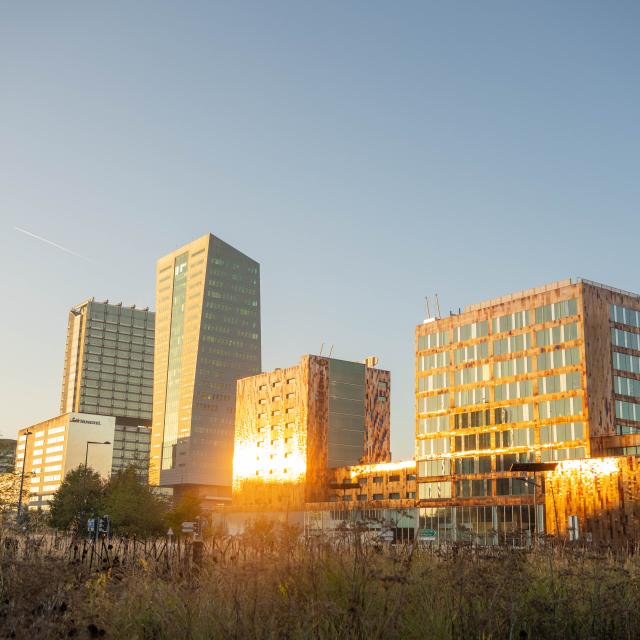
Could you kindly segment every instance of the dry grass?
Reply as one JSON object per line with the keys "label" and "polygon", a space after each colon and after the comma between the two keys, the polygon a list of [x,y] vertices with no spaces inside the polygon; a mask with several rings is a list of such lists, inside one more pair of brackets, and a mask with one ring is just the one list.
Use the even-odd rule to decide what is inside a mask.
{"label": "dry grass", "polygon": [[217,538],[208,545],[202,565],[195,568],[184,562],[184,556],[133,559],[127,564],[98,570],[45,546],[26,558],[2,546],[0,562],[0,628],[4,637],[31,638],[99,637],[137,639],[283,638],[294,639],[457,638],[637,638],[640,627],[640,558],[633,553],[617,555],[585,549],[547,546],[530,552],[499,549],[450,548],[446,550],[378,547],[360,544],[356,533],[339,540],[301,540],[293,531],[268,529],[243,539]]}

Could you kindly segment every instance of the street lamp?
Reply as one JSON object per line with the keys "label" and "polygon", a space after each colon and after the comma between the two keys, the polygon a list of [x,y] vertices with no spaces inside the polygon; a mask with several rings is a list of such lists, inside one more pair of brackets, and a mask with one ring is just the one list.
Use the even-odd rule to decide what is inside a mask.
{"label": "street lamp", "polygon": [[23,489],[25,469],[27,453],[28,436],[34,433],[30,431],[26,431],[24,435],[25,435],[25,444],[24,453],[22,461],[21,479],[20,484],[19,495],[19,499],[17,511],[17,520],[19,521],[21,516],[22,508],[22,503]]}
{"label": "street lamp", "polygon": [[[545,463],[515,463],[511,465],[510,472],[533,472],[534,476],[534,481],[521,477],[515,477],[515,479],[520,480],[535,487],[540,488],[543,494],[546,487],[535,482],[536,472],[554,471],[558,467],[558,462],[549,462]],[[554,517],[556,528],[556,535],[559,535],[558,518],[553,484],[551,484],[551,491],[554,510]],[[538,532],[537,519],[537,509],[535,501],[535,488],[534,491],[534,508],[536,527],[536,533]]]}

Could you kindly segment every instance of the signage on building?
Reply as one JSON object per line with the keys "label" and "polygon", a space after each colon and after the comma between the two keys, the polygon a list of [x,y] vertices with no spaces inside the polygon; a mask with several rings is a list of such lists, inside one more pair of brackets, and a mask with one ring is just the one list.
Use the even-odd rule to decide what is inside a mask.
{"label": "signage on building", "polygon": [[182,522],[181,527],[182,534],[183,533],[193,533],[194,531],[194,522]]}
{"label": "signage on building", "polygon": [[76,417],[77,416],[73,416],[70,418],[70,422],[75,423],[80,423],[84,424],[97,425],[101,426],[101,421],[97,420],[88,420]]}

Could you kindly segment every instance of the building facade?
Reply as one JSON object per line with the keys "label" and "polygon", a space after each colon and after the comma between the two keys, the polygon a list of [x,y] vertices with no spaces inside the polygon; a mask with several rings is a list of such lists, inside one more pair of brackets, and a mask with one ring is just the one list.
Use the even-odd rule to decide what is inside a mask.
{"label": "building facade", "polygon": [[302,356],[300,364],[238,380],[235,434],[233,500],[234,506],[270,508],[274,509],[299,508],[307,502],[327,501],[332,468],[390,460],[390,373],[363,364],[318,356]]}
{"label": "building facade", "polygon": [[5,473],[13,473],[15,466],[17,441],[14,439],[4,439],[0,439],[0,474]]}
{"label": "building facade", "polygon": [[[140,475],[146,479],[148,472],[151,432],[153,377],[153,362],[155,331],[155,314],[149,310],[97,301],[92,298],[72,308],[69,313],[60,413],[77,412],[116,417],[116,448],[114,452],[114,472],[132,465],[136,467]],[[122,442],[122,451],[118,448]]]}
{"label": "building facade", "polygon": [[[19,431],[16,452],[16,473],[21,474],[24,465],[25,485],[29,493],[28,507],[48,510],[50,501],[68,472],[85,463],[107,480],[111,476],[113,464],[113,447],[116,425],[115,417],[75,412],[71,412],[34,425]],[[109,444],[91,444],[91,442],[107,443]]]}
{"label": "building facade", "polygon": [[150,483],[173,488],[176,493],[191,489],[210,501],[228,500],[231,493],[236,380],[258,373],[261,367],[260,316],[260,276],[258,263],[209,233],[160,259],[157,264],[156,294],[157,305]]}
{"label": "building facade", "polygon": [[444,318],[428,319],[416,329],[416,454],[421,527],[436,530],[441,539],[487,539],[499,532],[542,531],[544,517],[538,479],[509,471],[516,462],[546,462],[635,453],[640,442],[640,296],[584,280],[565,280],[465,308],[461,313]]}

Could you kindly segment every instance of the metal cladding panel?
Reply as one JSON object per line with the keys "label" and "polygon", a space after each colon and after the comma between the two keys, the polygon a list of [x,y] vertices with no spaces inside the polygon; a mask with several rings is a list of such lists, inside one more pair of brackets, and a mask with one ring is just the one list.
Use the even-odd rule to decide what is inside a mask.
{"label": "metal cladding panel", "polygon": [[636,456],[598,458],[560,462],[555,471],[545,473],[545,503],[547,533],[565,536],[569,534],[569,516],[578,516],[579,538],[585,539],[587,533],[594,543],[609,544],[620,547],[640,540],[640,458]]}
{"label": "metal cladding panel", "polygon": [[389,371],[366,367],[365,436],[363,462],[367,464],[391,461],[390,436],[390,381],[391,375]]}

